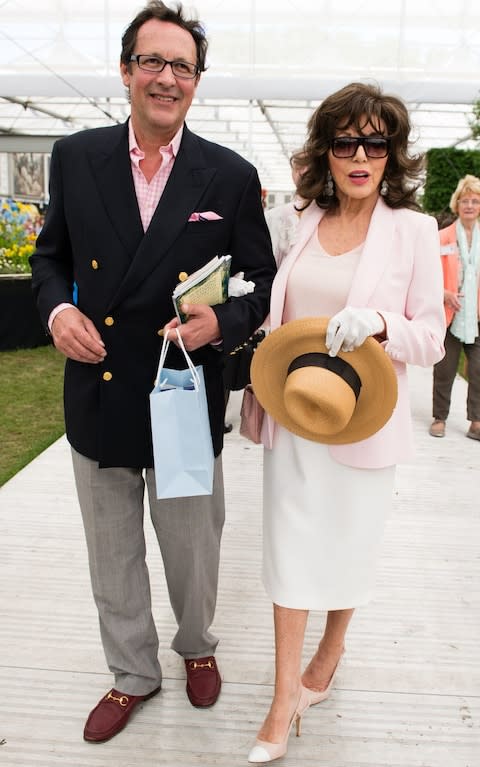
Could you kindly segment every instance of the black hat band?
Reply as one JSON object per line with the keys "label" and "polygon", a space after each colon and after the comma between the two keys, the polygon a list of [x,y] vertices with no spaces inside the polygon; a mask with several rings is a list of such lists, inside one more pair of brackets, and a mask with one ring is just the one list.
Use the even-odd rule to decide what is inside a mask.
{"label": "black hat band", "polygon": [[313,352],[298,356],[290,364],[287,373],[287,375],[298,369],[309,366],[321,367],[330,371],[341,377],[350,387],[354,393],[356,400],[358,400],[361,388],[361,380],[356,371],[350,364],[343,359],[336,356],[332,357],[324,353],[317,353]]}

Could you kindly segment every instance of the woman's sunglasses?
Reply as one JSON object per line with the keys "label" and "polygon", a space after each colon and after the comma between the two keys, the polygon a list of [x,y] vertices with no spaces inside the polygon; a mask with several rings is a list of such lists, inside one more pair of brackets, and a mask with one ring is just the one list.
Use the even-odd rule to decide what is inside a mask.
{"label": "woman's sunglasses", "polygon": [[378,159],[387,157],[390,143],[388,138],[364,136],[358,137],[342,137],[334,138],[331,143],[331,149],[334,156],[338,158],[350,158],[354,157],[360,145],[362,146],[367,157]]}

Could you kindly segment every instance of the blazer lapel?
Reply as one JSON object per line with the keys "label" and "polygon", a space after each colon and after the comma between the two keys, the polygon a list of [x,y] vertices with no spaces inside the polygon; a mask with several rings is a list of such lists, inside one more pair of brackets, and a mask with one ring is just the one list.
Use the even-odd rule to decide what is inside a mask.
{"label": "blazer lapel", "polygon": [[140,243],[124,280],[112,303],[117,304],[128,294],[135,290],[139,285],[167,254],[171,246],[185,226],[192,211],[196,209],[197,204],[216,172],[215,167],[206,167],[200,145],[196,137],[185,126],[180,148],[167,184],[147,230]]}
{"label": "blazer lapel", "polygon": [[312,235],[325,212],[312,202],[302,214],[298,226],[298,235],[295,243],[280,265],[272,287],[270,315],[270,324],[271,330],[275,329],[281,325],[283,313],[287,283],[290,272],[298,256]]}
{"label": "blazer lapel", "polygon": [[347,301],[347,305],[356,306],[367,306],[378,284],[380,283],[390,261],[393,257],[394,218],[393,211],[379,198],[373,212],[361,257],[357,267]]}
{"label": "blazer lapel", "polygon": [[131,170],[128,143],[128,122],[118,128],[118,138],[112,142],[112,133],[108,134],[108,142],[103,149],[98,147],[92,148],[89,154],[90,162],[98,189],[102,198],[106,213],[131,259],[143,237],[143,230]]}

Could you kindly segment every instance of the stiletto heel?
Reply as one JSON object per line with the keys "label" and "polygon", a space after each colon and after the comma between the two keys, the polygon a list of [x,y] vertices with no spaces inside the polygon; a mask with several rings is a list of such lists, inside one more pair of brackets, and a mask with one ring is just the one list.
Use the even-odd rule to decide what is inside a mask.
{"label": "stiletto heel", "polygon": [[296,737],[300,737],[301,735],[301,725],[303,710],[305,710],[304,708],[301,713],[297,709],[295,722],[296,726]]}
{"label": "stiletto heel", "polygon": [[304,692],[303,698],[306,703],[305,709],[301,713],[309,707],[317,704],[325,700],[329,697],[334,680],[343,656],[343,652],[339,659],[326,688],[322,691],[316,691],[306,687],[302,684],[302,688]]}
{"label": "stiletto heel", "polygon": [[287,729],[285,736],[280,743],[273,743],[257,739],[248,756],[248,763],[265,763],[273,761],[282,757],[287,753],[287,743],[293,724],[295,723],[297,737],[301,737],[301,719],[303,712],[309,706],[306,697],[308,690],[302,686],[297,704]]}

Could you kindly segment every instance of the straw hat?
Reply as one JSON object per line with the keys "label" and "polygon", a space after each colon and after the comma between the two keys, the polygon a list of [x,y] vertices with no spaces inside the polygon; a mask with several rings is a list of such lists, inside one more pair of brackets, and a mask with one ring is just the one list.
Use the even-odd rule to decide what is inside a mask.
{"label": "straw hat", "polygon": [[251,380],[256,397],[265,410],[279,423],[293,433],[307,439],[328,444],[345,444],[363,440],[378,431],[390,419],[397,400],[397,381],[392,362],[378,342],[370,336],[357,350],[338,353],[337,357],[329,357],[325,339],[329,317],[311,317],[288,322],[272,332],[255,350],[251,368]]}

